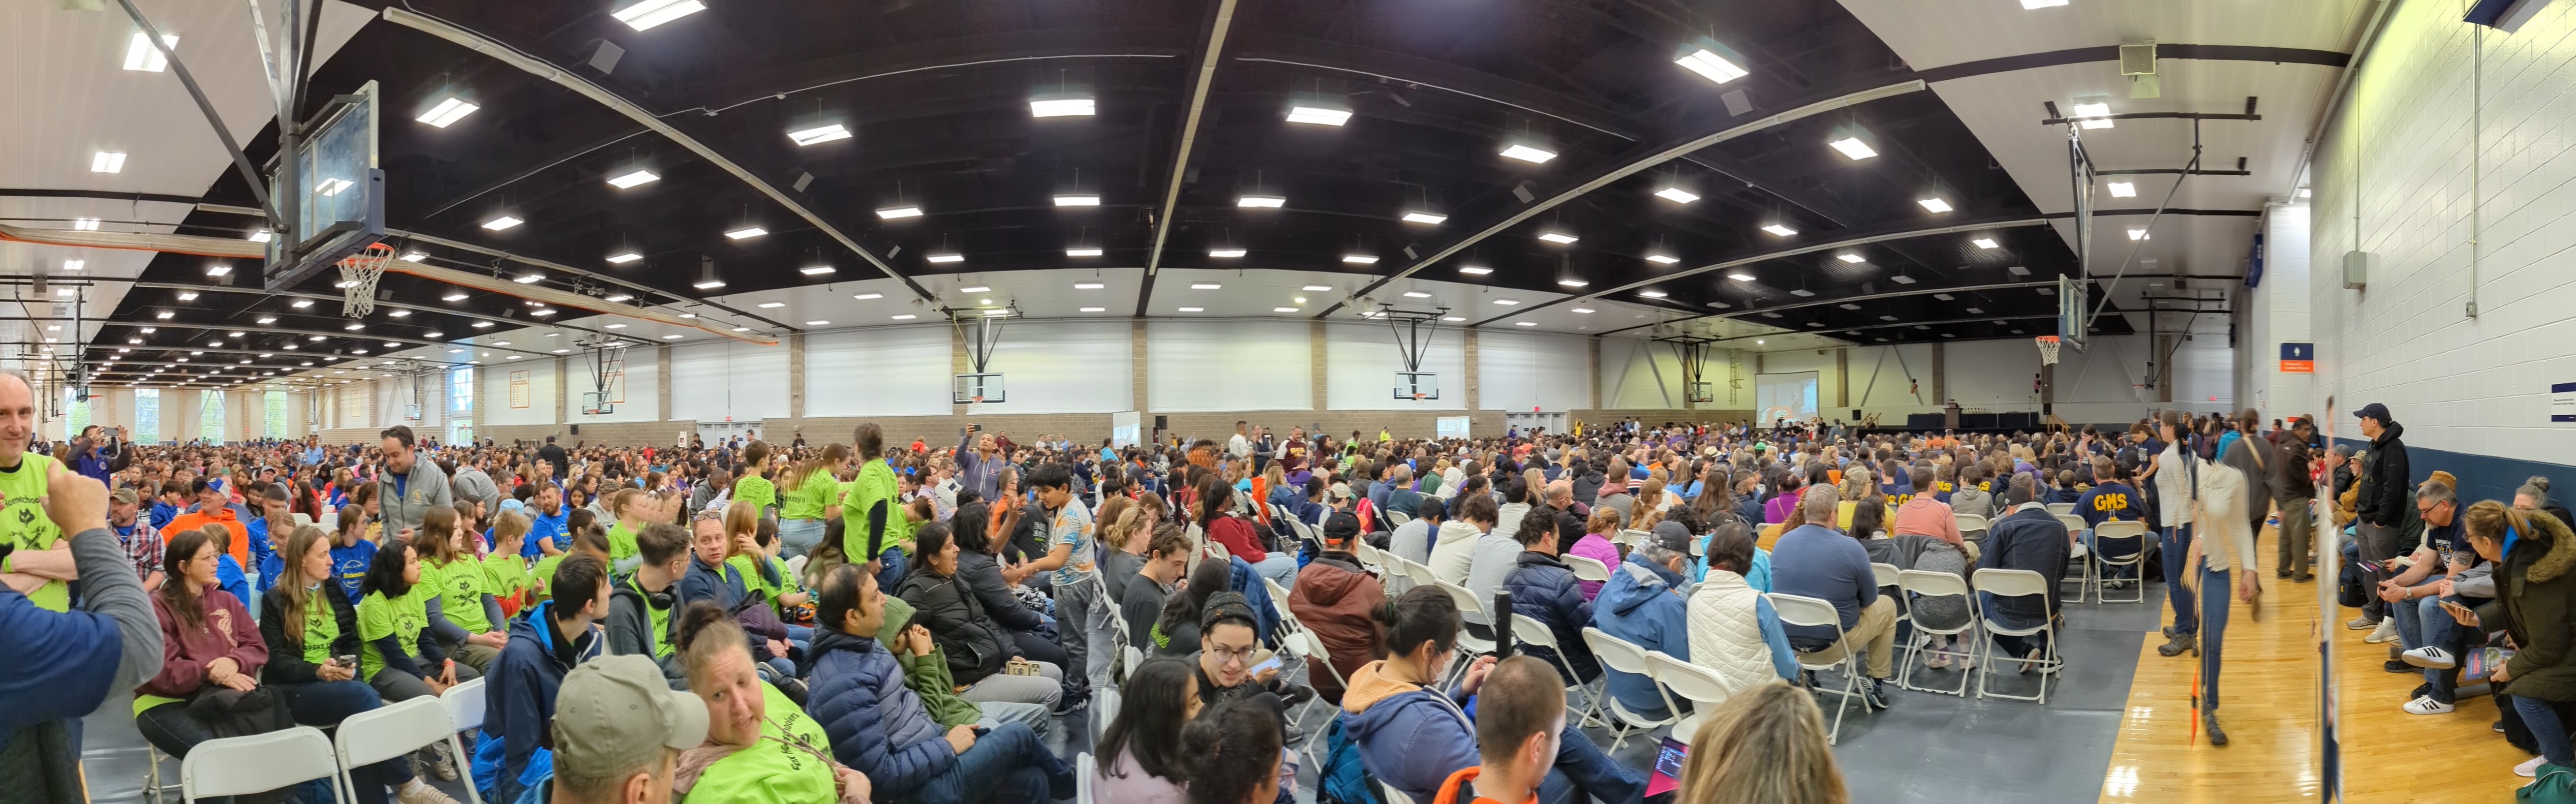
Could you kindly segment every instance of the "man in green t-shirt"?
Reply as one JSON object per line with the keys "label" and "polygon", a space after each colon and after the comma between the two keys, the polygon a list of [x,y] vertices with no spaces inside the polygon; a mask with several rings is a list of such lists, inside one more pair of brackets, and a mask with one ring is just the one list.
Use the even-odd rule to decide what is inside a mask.
{"label": "man in green t-shirt", "polygon": [[[51,467],[58,463],[51,457],[28,449],[34,430],[0,426],[0,542],[15,550],[5,559],[0,559],[0,582],[25,595],[42,609],[64,613],[72,607],[68,582],[79,579],[61,529],[45,515],[42,504]],[[24,379],[13,374],[0,381],[0,408],[15,409],[32,405],[33,391]]]}

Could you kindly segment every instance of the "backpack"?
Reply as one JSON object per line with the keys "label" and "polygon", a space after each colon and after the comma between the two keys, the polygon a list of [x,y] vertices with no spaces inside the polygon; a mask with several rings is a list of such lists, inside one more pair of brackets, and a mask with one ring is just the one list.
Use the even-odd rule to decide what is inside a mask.
{"label": "backpack", "polygon": [[1356,741],[1346,732],[1344,720],[1336,718],[1329,724],[1323,737],[1326,748],[1322,763],[1318,770],[1316,804],[1401,804],[1382,801],[1379,791],[1379,783],[1367,773]]}
{"label": "backpack", "polygon": [[2534,781],[2515,790],[2515,801],[2542,804],[2576,804],[2576,769],[2544,762],[2536,771]]}
{"label": "backpack", "polygon": [[2343,607],[2356,608],[2364,607],[2370,599],[2371,583],[2365,576],[2359,562],[2344,562],[2341,567],[2337,591],[2337,603]]}

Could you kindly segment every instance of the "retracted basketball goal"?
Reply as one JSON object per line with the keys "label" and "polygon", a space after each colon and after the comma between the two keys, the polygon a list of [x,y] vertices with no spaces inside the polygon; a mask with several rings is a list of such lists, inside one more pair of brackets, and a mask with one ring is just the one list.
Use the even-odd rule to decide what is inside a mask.
{"label": "retracted basketball goal", "polygon": [[1437,329],[1437,321],[1450,311],[1445,307],[1430,311],[1406,311],[1386,305],[1366,317],[1384,320],[1390,327],[1404,369],[1395,373],[1391,399],[1398,401],[1426,402],[1440,400],[1438,374],[1422,370],[1428,347]]}
{"label": "retracted basketball goal", "polygon": [[1015,307],[1007,305],[999,307],[954,309],[946,311],[953,327],[965,341],[971,372],[953,375],[952,404],[1001,404],[1007,401],[1003,373],[989,370],[990,360],[1002,336],[1007,321],[1020,314]]}

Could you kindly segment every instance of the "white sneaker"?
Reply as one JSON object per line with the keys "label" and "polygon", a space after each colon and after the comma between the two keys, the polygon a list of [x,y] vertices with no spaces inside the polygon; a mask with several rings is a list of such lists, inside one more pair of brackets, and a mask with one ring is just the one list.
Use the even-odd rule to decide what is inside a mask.
{"label": "white sneaker", "polygon": [[2393,617],[2382,620],[2377,628],[2364,638],[2364,642],[2370,644],[2381,644],[2394,641],[2398,638],[2399,634]]}
{"label": "white sneaker", "polygon": [[2345,626],[2347,629],[2356,630],[2372,629],[2379,626],[2381,621],[2375,621],[2363,616],[2347,622]]}
{"label": "white sneaker", "polygon": [[2517,776],[2531,778],[2535,776],[2537,768],[2546,761],[2544,757],[2534,757],[2515,766],[2514,771]]}
{"label": "white sneaker", "polygon": [[2456,666],[2456,659],[2440,647],[2428,646],[2401,653],[2399,658],[2411,666],[2433,669],[2448,669]]}
{"label": "white sneaker", "polygon": [[2425,715],[2444,714],[2454,712],[2456,707],[2452,704],[2440,702],[2429,696],[2420,696],[2404,705],[2403,710],[2410,714]]}

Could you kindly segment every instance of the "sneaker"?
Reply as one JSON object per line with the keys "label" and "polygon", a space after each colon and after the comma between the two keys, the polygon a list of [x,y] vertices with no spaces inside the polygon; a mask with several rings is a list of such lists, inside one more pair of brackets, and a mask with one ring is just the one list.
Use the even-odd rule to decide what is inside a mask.
{"label": "sneaker", "polygon": [[2286,579],[2290,578],[2292,573],[2287,569],[2277,569],[2275,573],[2276,579]]}
{"label": "sneaker", "polygon": [[1082,698],[1070,700],[1061,700],[1051,714],[1056,717],[1065,717],[1081,713],[1087,710],[1090,702],[1088,696]]}
{"label": "sneaker", "polygon": [[2449,669],[2456,666],[2456,659],[2448,652],[2439,647],[2429,646],[2403,652],[2399,657],[2411,666],[2432,669]]}
{"label": "sneaker", "polygon": [[2368,644],[2382,644],[2397,640],[2399,634],[2393,617],[2381,621],[2376,629],[2364,638],[2364,642]]}
{"label": "sneaker", "polygon": [[2407,698],[2410,699],[2427,696],[2432,692],[2433,688],[2430,682],[2420,684],[2408,693]]}
{"label": "sneaker", "polygon": [[2405,662],[2393,659],[2383,662],[2383,668],[2386,672],[2400,674],[2414,673],[2419,672],[2416,667]]}
{"label": "sneaker", "polygon": [[2293,574],[2291,578],[2291,582],[2302,584],[2312,582],[2315,576],[2311,573],[2302,571]]}
{"label": "sneaker", "polygon": [[2403,706],[2404,711],[2410,714],[2421,715],[2448,714],[2456,710],[2454,704],[2440,701],[2428,695],[2418,697]]}
{"label": "sneaker", "polygon": [[1869,708],[1876,710],[1885,710],[1891,706],[1886,690],[1893,685],[1893,681],[1864,676],[1860,680],[1861,692]]}
{"label": "sneaker", "polygon": [[2545,762],[2545,757],[2534,757],[2515,766],[2514,773],[2518,776],[2526,778],[2534,777],[2539,766]]}
{"label": "sneaker", "polygon": [[2505,733],[2505,729],[2503,721],[2499,720],[2491,723],[2491,730],[2497,733]]}
{"label": "sneaker", "polygon": [[2224,746],[2228,744],[2228,737],[2221,727],[2214,712],[2204,713],[2204,728],[2211,746]]}
{"label": "sneaker", "polygon": [[410,786],[397,792],[395,798],[397,804],[460,804],[456,800],[434,787],[415,778]]}
{"label": "sneaker", "polygon": [[2373,620],[2366,616],[2363,616],[2347,622],[2345,628],[2352,630],[2374,629],[2378,626],[2380,621]]}
{"label": "sneaker", "polygon": [[2171,636],[2167,644],[2156,647],[2159,655],[2169,657],[2177,656],[2186,651],[2191,651],[2196,657],[2199,652],[2195,634],[2185,633],[2179,633]]}

